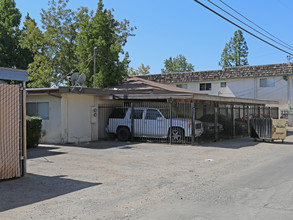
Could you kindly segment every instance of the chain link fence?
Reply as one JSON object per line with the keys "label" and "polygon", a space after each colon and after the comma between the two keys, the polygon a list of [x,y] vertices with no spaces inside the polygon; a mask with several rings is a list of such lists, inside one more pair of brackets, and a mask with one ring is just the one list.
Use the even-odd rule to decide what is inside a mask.
{"label": "chain link fence", "polygon": [[0,180],[13,178],[16,177],[20,177],[22,170],[21,166],[22,166],[21,162],[22,140],[21,136],[22,132],[21,127],[22,129],[22,118],[21,113],[22,115],[21,107],[22,109],[21,101],[22,103],[20,86],[16,85],[10,85],[0,84]]}

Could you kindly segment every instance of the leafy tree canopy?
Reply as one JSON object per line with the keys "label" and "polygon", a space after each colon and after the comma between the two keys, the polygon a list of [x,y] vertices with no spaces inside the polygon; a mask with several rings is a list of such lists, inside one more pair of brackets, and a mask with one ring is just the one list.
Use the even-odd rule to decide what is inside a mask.
{"label": "leafy tree canopy", "polygon": [[180,54],[176,57],[175,58],[171,57],[165,60],[164,63],[165,66],[162,70],[161,68],[162,73],[166,73],[183,72],[190,72],[194,71],[194,66],[190,63],[188,63],[186,57]]}
{"label": "leafy tree canopy", "polygon": [[245,39],[241,30],[237,30],[234,34],[233,38],[230,39],[229,43],[226,44],[224,49],[221,55],[221,59],[219,63],[219,65],[223,68],[228,67],[239,66],[243,66],[248,65],[248,58],[247,60],[248,54],[248,48]]}
{"label": "leafy tree canopy", "polygon": [[[128,65],[130,61],[129,56],[123,49],[129,36],[133,36],[133,29],[129,24],[129,20],[119,21],[115,20],[111,10],[106,10],[101,0],[98,3],[98,8],[95,13],[83,7],[74,12],[66,7],[69,0],[50,0],[48,10],[42,10],[42,29],[39,28],[33,20],[26,19],[27,27],[23,34],[24,38],[21,42],[21,46],[35,53],[34,61],[29,67],[29,75],[31,82],[30,87],[48,87],[61,84],[69,84],[67,77],[70,73],[74,72],[85,73],[87,77],[86,85],[89,87],[97,87],[101,88],[114,85],[122,81],[127,75]],[[94,68],[94,49],[96,52],[96,65]]]}
{"label": "leafy tree canopy", "polygon": [[20,11],[16,7],[15,0],[0,0],[0,66],[3,67],[17,68],[22,69],[26,69],[31,61],[32,63],[32,54],[27,50],[22,49],[19,45],[19,41],[21,38],[21,34],[22,30],[20,30],[19,25],[20,25],[21,15]]}
{"label": "leafy tree canopy", "polygon": [[132,66],[129,70],[129,76],[135,76],[142,75],[146,75],[150,73],[150,66],[148,65],[145,66],[144,64],[140,64],[142,65],[137,68],[139,69],[133,69]]}

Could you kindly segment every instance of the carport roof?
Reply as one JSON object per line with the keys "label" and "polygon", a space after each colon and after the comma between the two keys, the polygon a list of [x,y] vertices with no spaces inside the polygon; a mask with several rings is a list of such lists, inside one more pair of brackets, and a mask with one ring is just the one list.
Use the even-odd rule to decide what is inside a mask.
{"label": "carport roof", "polygon": [[151,100],[155,101],[164,100],[168,100],[168,102],[185,102],[206,103],[228,104],[239,105],[259,105],[263,106],[268,105],[276,105],[280,103],[277,101],[260,100],[252,99],[247,99],[232,97],[215,96],[204,94],[200,94],[180,93],[182,94],[176,93],[172,93],[174,94],[117,94],[113,95],[114,99],[135,100]]}
{"label": "carport roof", "polygon": [[124,82],[116,86],[108,88],[108,90],[117,91],[137,91],[135,92],[142,91],[158,91],[156,92],[162,91],[166,92],[166,91],[174,93],[174,92],[181,93],[204,94],[205,93],[198,92],[191,90],[186,89],[168,85],[160,83],[155,82],[141,78],[137,77],[132,77],[130,78],[129,78]]}
{"label": "carport roof", "polygon": [[[73,93],[84,94],[88,94],[104,96],[108,96],[109,99],[123,100],[150,101],[186,102],[193,102],[225,104],[244,105],[275,105],[279,104],[278,101],[259,100],[253,99],[247,99],[232,97],[215,96],[197,92],[190,90],[176,87],[153,82],[143,79],[136,77],[132,77],[127,80],[123,83],[114,87],[104,89],[88,88],[83,88],[80,92],[78,87],[76,88]],[[58,94],[68,93],[72,93],[72,88],[68,87],[61,87],[57,88],[43,88],[27,89],[28,94],[46,94],[56,96],[60,98],[62,97]]]}
{"label": "carport roof", "polygon": [[[266,105],[270,104],[273,105],[278,104],[278,101],[257,100],[253,99],[247,99],[232,97],[215,96],[191,90],[168,85],[155,82],[137,77],[131,77],[121,84],[114,87],[109,88],[108,90],[115,92],[114,97],[116,99],[142,100],[163,100],[174,101],[205,102],[214,103],[242,105]],[[120,93],[124,90],[124,94]]]}

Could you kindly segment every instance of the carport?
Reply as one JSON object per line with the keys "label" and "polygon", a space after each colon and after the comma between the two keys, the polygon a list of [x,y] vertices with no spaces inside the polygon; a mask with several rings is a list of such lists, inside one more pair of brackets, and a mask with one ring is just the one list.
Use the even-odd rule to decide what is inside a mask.
{"label": "carport", "polygon": [[[121,101],[121,106],[134,108],[141,107],[149,107],[161,109],[167,109],[169,119],[172,120],[172,117],[183,118],[191,121],[191,128],[192,134],[191,138],[184,141],[184,143],[188,143],[195,144],[196,140],[194,133],[196,120],[208,120],[203,124],[209,127],[209,133],[207,139],[216,141],[223,138],[233,138],[239,136],[248,136],[250,133],[250,117],[266,117],[279,118],[279,111],[277,106],[278,102],[273,101],[237,98],[233,97],[213,96],[189,90],[161,84],[135,77],[132,77],[122,84],[109,89],[112,93],[112,99]],[[100,118],[108,119],[113,106],[99,105]],[[131,131],[135,126],[131,124]],[[102,124],[108,124],[105,120]],[[172,142],[171,137],[168,141]],[[134,139],[132,134],[132,140]],[[144,140],[149,138],[143,138]]]}

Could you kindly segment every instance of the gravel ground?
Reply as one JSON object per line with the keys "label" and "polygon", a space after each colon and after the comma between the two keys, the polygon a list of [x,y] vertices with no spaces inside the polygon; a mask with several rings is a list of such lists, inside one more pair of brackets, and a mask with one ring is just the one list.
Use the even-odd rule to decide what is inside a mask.
{"label": "gravel ground", "polygon": [[[271,219],[292,219],[293,213],[293,178],[285,172],[275,176],[277,172],[264,174],[266,170],[274,170],[279,164],[285,167],[293,158],[293,130],[291,129],[285,143],[277,142],[273,143],[261,142],[256,142],[249,138],[237,139],[198,146],[139,143],[103,142],[80,145],[44,145],[28,151],[29,158],[27,162],[28,174],[23,178],[0,182],[0,219],[112,219]],[[268,176],[274,177],[270,182],[278,185],[264,187]]]}

